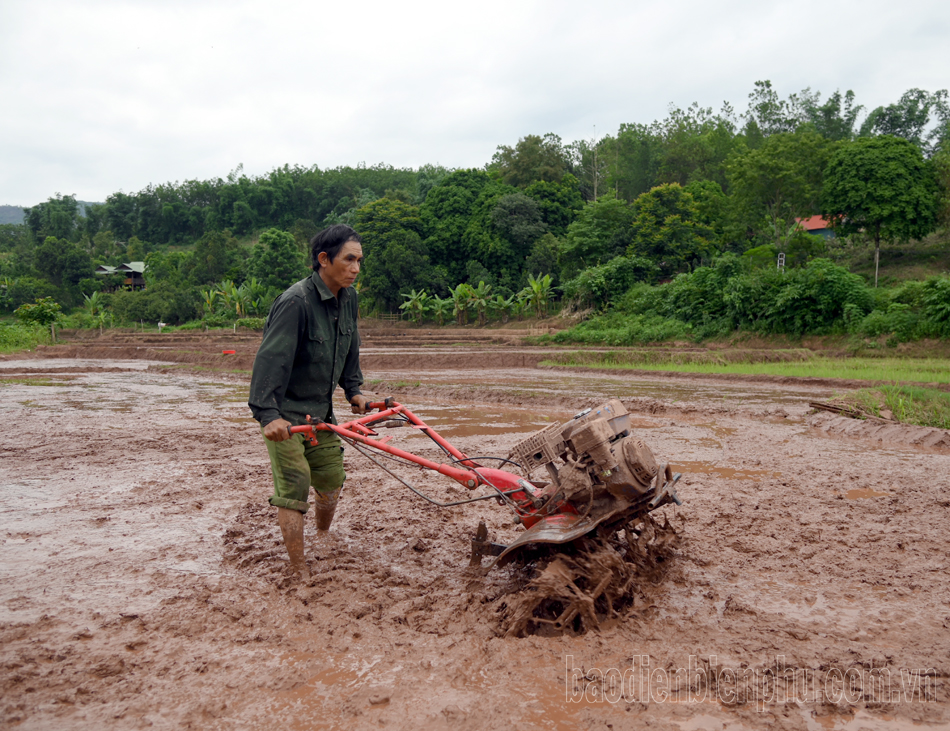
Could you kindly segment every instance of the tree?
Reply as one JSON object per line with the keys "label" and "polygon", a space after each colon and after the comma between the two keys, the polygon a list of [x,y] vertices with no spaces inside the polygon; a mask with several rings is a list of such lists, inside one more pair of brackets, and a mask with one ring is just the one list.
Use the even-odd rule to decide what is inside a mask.
{"label": "tree", "polygon": [[671,106],[667,119],[653,124],[662,141],[656,179],[658,183],[678,183],[685,187],[690,181],[705,180],[714,181],[721,186],[726,185],[725,162],[736,149],[735,121],[732,108],[726,103],[719,114],[713,114],[712,108],[702,108],[696,102],[684,110]]}
{"label": "tree", "polygon": [[813,214],[820,206],[822,175],[833,145],[807,126],[794,133],[776,133],[765,140],[761,147],[734,158],[728,166],[728,176],[734,201],[744,218],[754,227],[765,216],[769,222],[771,237],[777,248],[782,251],[783,242],[796,225],[795,219]]}
{"label": "tree", "polygon": [[670,275],[689,267],[693,261],[710,255],[713,250],[709,240],[712,234],[711,230],[698,222],[699,214],[691,195],[676,183],[658,186],[637,198],[633,205],[633,220],[630,227],[630,243],[626,255],[643,257],[655,262],[664,274]]}
{"label": "tree", "polygon": [[808,99],[805,103],[805,109],[808,121],[814,125],[816,131],[827,139],[837,141],[846,141],[854,138],[857,119],[865,107],[855,104],[855,93],[849,89],[842,98],[841,92],[836,90],[825,103],[820,104],[820,98]]}
{"label": "tree", "polygon": [[531,273],[550,274],[556,285],[558,279],[558,262],[560,258],[562,247],[562,241],[549,232],[535,242],[525,261],[524,271]]}
{"label": "tree", "polygon": [[537,181],[526,188],[524,193],[535,201],[538,205],[541,218],[551,232],[558,236],[563,236],[579,210],[583,209],[584,203],[580,190],[578,180],[573,175],[567,174],[559,182]]}
{"label": "tree", "polygon": [[14,310],[22,305],[46,298],[50,298],[61,295],[58,288],[48,281],[28,276],[21,276],[8,283],[6,297],[6,307]]}
{"label": "tree", "polygon": [[939,202],[938,221],[940,225],[946,229],[950,229],[950,148],[939,151],[932,159],[937,175],[940,193],[939,194]]}
{"label": "tree", "polygon": [[126,241],[135,233],[136,209],[136,198],[120,191],[106,198],[106,225],[115,235],[119,240]]}
{"label": "tree", "polygon": [[566,239],[561,251],[561,276],[564,281],[572,278],[585,268],[605,263],[623,252],[627,245],[628,226],[632,218],[632,209],[625,201],[611,198],[603,198],[587,205],[578,214],[575,220],[568,228]]}
{"label": "tree", "polygon": [[[948,109],[948,92],[944,89],[932,94],[924,90],[915,88],[904,93],[896,104],[879,107],[871,111],[861,128],[861,136],[886,135],[900,137],[911,142],[922,149],[928,155],[934,151],[946,130],[946,125],[950,120],[950,109]],[[932,115],[938,118],[938,124],[934,129],[928,130]]]}
{"label": "tree", "polygon": [[354,211],[353,224],[363,240],[364,262],[361,275],[364,296],[386,311],[393,311],[400,306],[401,293],[410,290],[447,291],[444,273],[433,265],[420,236],[422,225],[419,207],[383,197]]}
{"label": "tree", "polygon": [[258,243],[253,248],[248,264],[248,274],[258,279],[265,287],[282,290],[307,275],[307,269],[292,234],[273,228],[261,233]]}
{"label": "tree", "polygon": [[148,253],[145,257],[145,279],[146,287],[152,287],[161,282],[173,284],[177,287],[187,286],[189,271],[193,271],[193,262],[194,256],[193,252],[181,251],[156,252]]}
{"label": "tree", "polygon": [[[494,184],[491,177],[482,170],[459,170],[443,178],[440,183],[429,190],[425,200],[418,210],[422,222],[425,247],[435,266],[444,266],[453,282],[463,279],[465,265],[472,257],[472,253],[463,245],[463,240],[483,191]],[[506,193],[512,190],[503,187]]]}
{"label": "tree", "polygon": [[873,238],[875,245],[875,288],[878,281],[880,243],[882,238],[904,240],[922,237],[934,229],[937,211],[937,182],[933,166],[924,160],[921,150],[911,142],[894,136],[882,136],[871,138],[861,138],[839,149],[830,160],[825,176],[821,209],[837,231],[846,234],[865,233]]}
{"label": "tree", "polygon": [[575,179],[578,181],[585,200],[596,200],[599,194],[604,194],[607,175],[613,140],[609,136],[599,140],[593,139],[575,141],[566,147],[565,151],[570,157]]}
{"label": "tree", "polygon": [[490,222],[495,232],[512,244],[516,255],[522,260],[527,256],[533,243],[548,230],[542,219],[538,203],[532,198],[522,193],[518,192],[502,196],[490,213]]}
{"label": "tree", "polygon": [[507,184],[523,188],[536,181],[558,182],[569,172],[568,157],[559,137],[551,132],[542,137],[535,135],[528,135],[520,139],[514,148],[507,146],[498,146],[492,160],[492,165],[497,168],[503,181]]}
{"label": "tree", "polygon": [[65,239],[59,239],[50,235],[36,250],[35,267],[39,271],[57,286],[68,286],[77,284],[80,280],[93,275],[93,269],[92,262],[88,254],[77,245]]}
{"label": "tree", "polygon": [[621,124],[614,146],[614,169],[608,180],[608,184],[616,189],[618,196],[630,202],[656,185],[658,172],[662,159],[662,141],[659,131],[643,124]]}
{"label": "tree", "polygon": [[[748,95],[749,106],[745,116],[747,128],[752,127],[766,138],[774,134],[794,132],[805,119],[805,108],[808,102],[793,94],[788,100],[781,100],[768,79],[755,82],[753,91]],[[801,95],[810,100],[812,96],[807,88]]]}
{"label": "tree", "polygon": [[236,275],[231,270],[238,261],[241,249],[240,244],[231,234],[229,230],[208,232],[199,239],[195,246],[191,263],[190,280],[198,286],[210,284]]}
{"label": "tree", "polygon": [[14,251],[27,243],[28,236],[27,231],[27,227],[22,224],[9,224],[0,224],[0,252],[5,252]]}
{"label": "tree", "polygon": [[78,206],[77,202],[73,196],[63,196],[58,193],[46,202],[33,207],[24,209],[25,223],[32,233],[37,241],[42,241],[49,237],[53,237],[71,240],[78,229],[79,221]]}

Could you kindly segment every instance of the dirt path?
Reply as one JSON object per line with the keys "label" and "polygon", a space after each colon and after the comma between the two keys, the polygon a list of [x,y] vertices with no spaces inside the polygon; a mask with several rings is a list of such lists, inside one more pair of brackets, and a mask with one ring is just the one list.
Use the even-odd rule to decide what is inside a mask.
{"label": "dirt path", "polygon": [[[946,524],[950,508],[950,449],[836,430],[807,412],[806,400],[829,395],[822,387],[631,378],[531,370],[487,371],[366,370],[367,379],[378,391],[393,392],[468,453],[502,455],[523,436],[599,398],[621,396],[646,442],[685,475],[679,491],[684,507],[664,510],[681,537],[674,557],[624,620],[582,637],[499,637],[506,600],[527,578],[516,567],[486,574],[468,568],[468,538],[483,518],[497,541],[511,539],[520,530],[494,502],[441,510],[422,502],[351,450],[347,452],[348,481],[329,545],[315,545],[308,521],[310,583],[289,577],[273,514],[266,454],[246,409],[244,377],[180,372],[145,361],[80,361],[60,359],[0,362],[0,451],[0,725],[11,728],[394,729],[574,728],[781,729],[891,729],[950,724],[950,586]],[[404,469],[412,483],[437,497],[463,496],[444,479]],[[399,433],[399,444],[423,449],[420,436]]]}

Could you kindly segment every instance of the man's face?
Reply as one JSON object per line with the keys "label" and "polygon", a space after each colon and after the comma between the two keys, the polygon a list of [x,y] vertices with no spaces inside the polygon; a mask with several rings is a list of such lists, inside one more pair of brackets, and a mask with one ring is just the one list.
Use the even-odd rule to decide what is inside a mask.
{"label": "man's face", "polygon": [[336,295],[341,289],[351,286],[358,276],[363,258],[361,243],[351,240],[345,243],[331,263],[326,252],[321,252],[318,256],[318,262],[321,266],[319,274],[330,290]]}

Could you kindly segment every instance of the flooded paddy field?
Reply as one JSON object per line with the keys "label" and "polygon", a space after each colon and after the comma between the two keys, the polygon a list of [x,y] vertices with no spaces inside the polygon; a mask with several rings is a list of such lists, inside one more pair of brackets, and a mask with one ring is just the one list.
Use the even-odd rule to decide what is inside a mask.
{"label": "flooded paddy field", "polygon": [[[830,397],[829,386],[596,374],[516,367],[492,368],[492,350],[473,350],[463,368],[435,366],[422,350],[403,346],[399,359],[364,368],[368,391],[395,396],[470,455],[503,456],[526,435],[606,398],[620,398],[632,413],[633,427],[659,458],[683,474],[678,491],[684,505],[660,510],[678,534],[672,557],[624,616],[584,635],[505,637],[501,628],[506,606],[526,582],[525,569],[513,565],[487,572],[469,567],[469,540],[482,519],[496,542],[510,542],[522,530],[494,500],[442,509],[426,503],[350,448],[346,454],[347,482],[329,539],[319,542],[309,515],[306,529],[309,582],[291,576],[277,530],[266,451],[246,405],[247,375],[184,370],[148,360],[58,358],[0,361],[0,726],[5,728],[400,729],[757,729],[900,729],[950,726],[950,535],[950,445],[943,434],[893,427],[888,434],[809,412],[808,401]],[[394,468],[405,480],[440,501],[459,500],[469,494],[446,478],[413,468]],[[435,458],[433,445],[411,430],[393,430],[395,445]]]}

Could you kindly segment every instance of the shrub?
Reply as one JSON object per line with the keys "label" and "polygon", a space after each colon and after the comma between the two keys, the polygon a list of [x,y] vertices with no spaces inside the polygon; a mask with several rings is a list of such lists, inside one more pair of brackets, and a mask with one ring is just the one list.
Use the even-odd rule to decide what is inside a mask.
{"label": "shrub", "polygon": [[236,326],[256,330],[263,330],[267,318],[259,317],[249,317],[247,318],[241,318],[236,321]]}
{"label": "shrub", "polygon": [[48,281],[27,276],[17,278],[9,287],[6,299],[11,312],[24,304],[31,303],[39,299],[58,296],[60,292],[58,288]]}
{"label": "shrub", "polygon": [[656,315],[629,315],[618,312],[613,312],[584,322],[574,327],[551,336],[550,340],[557,343],[585,343],[621,346],[665,341],[673,339],[685,339],[693,337],[691,326],[680,321]]}
{"label": "shrub", "polygon": [[177,286],[164,282],[160,282],[146,290],[134,291],[125,290],[114,293],[112,297],[112,305],[116,318],[123,322],[165,322],[169,324],[176,324],[195,319],[199,313],[199,293],[196,288],[186,285]]}
{"label": "shrub", "polygon": [[603,265],[586,269],[573,279],[565,283],[562,287],[565,299],[582,308],[589,307],[600,309],[606,306],[609,301],[619,293],[626,291],[636,283],[655,280],[659,274],[659,268],[651,260],[635,256],[618,256]]}
{"label": "shrub", "polygon": [[0,352],[9,353],[27,349],[33,349],[39,344],[49,342],[50,336],[47,329],[38,325],[30,323],[0,323]]}
{"label": "shrub", "polygon": [[231,326],[234,322],[234,318],[227,314],[211,314],[204,317],[203,322],[206,327],[224,327]]}
{"label": "shrub", "polygon": [[62,318],[62,307],[50,297],[38,298],[33,304],[23,304],[16,310],[15,314],[22,322],[31,323],[42,326],[47,327],[58,321]]}

